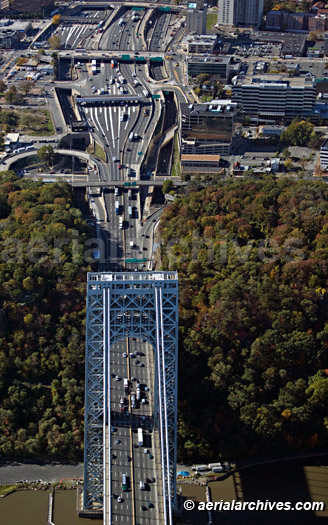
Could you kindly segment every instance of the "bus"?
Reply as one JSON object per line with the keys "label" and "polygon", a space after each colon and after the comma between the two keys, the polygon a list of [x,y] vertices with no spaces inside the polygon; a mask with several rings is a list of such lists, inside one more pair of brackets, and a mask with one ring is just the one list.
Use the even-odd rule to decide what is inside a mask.
{"label": "bus", "polygon": [[125,378],[124,381],[124,389],[125,393],[128,393],[129,391],[129,382],[127,378]]}
{"label": "bus", "polygon": [[134,137],[134,135],[132,131],[129,135],[129,141],[132,142]]}
{"label": "bus", "polygon": [[139,446],[143,446],[143,432],[142,428],[138,428],[138,444]]}
{"label": "bus", "polygon": [[115,214],[118,215],[119,215],[120,208],[119,201],[115,201]]}
{"label": "bus", "polygon": [[123,492],[127,492],[128,488],[128,482],[127,475],[123,473],[122,476],[122,490]]}
{"label": "bus", "polygon": [[131,219],[133,214],[132,207],[130,204],[128,207],[128,214]]}

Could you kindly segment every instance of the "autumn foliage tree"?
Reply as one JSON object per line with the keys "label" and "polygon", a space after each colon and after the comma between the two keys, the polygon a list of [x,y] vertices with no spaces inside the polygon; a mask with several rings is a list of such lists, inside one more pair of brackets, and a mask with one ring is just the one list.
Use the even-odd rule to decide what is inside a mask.
{"label": "autumn foliage tree", "polygon": [[176,200],[164,213],[160,223],[162,268],[179,271],[180,293],[179,322],[179,456],[183,461],[203,461],[220,457],[233,459],[272,454],[288,455],[326,446],[328,435],[327,359],[328,355],[328,189],[325,184],[302,181],[294,182],[269,178],[263,181],[223,182],[215,186],[190,191]]}

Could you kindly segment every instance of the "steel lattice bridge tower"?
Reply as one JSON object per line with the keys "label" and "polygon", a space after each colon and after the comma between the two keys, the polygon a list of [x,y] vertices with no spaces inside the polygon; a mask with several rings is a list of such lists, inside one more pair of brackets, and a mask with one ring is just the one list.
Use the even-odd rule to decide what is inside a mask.
{"label": "steel lattice bridge tower", "polygon": [[105,516],[111,516],[111,509],[105,508],[111,505],[110,487],[105,479],[106,468],[110,470],[111,452],[105,444],[111,417],[110,396],[110,354],[112,345],[118,341],[130,337],[140,338],[151,344],[154,352],[155,378],[154,405],[153,409],[154,427],[158,432],[160,444],[165,523],[172,524],[172,511],[176,504],[177,407],[177,356],[178,324],[178,281],[177,272],[129,272],[109,273],[89,273],[87,287],[85,410],[85,433],[83,513],[102,512],[106,523]]}

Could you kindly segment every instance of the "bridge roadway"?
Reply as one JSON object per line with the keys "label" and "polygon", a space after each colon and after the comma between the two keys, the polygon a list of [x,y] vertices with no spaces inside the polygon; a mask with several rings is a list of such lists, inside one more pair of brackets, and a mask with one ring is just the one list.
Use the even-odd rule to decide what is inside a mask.
{"label": "bridge roadway", "polygon": [[[160,456],[157,432],[154,428],[152,411],[153,407],[154,375],[153,351],[150,345],[137,338],[129,338],[118,342],[111,347],[110,356],[110,398],[111,416],[110,425],[107,429],[106,446],[111,445],[107,450],[105,492],[105,508],[104,523],[111,524],[110,515],[112,515],[112,523],[135,525],[139,523],[146,525],[164,525],[162,502],[158,495],[161,485],[160,469],[155,468]],[[138,379],[141,386],[141,395],[146,403],[138,402],[134,409],[131,404],[131,392],[136,393],[136,384]],[[127,474],[128,488],[127,492],[122,492],[122,474]],[[138,446],[138,438],[137,429],[143,427],[143,446]],[[128,395],[124,390],[124,378],[128,379],[130,386]],[[121,411],[120,401],[123,396],[125,410]],[[135,357],[124,357],[124,353],[128,356],[136,351],[139,355]],[[140,489],[140,482],[145,482],[145,490]],[[115,376],[120,378],[117,382]],[[141,367],[139,361],[144,365]]]}

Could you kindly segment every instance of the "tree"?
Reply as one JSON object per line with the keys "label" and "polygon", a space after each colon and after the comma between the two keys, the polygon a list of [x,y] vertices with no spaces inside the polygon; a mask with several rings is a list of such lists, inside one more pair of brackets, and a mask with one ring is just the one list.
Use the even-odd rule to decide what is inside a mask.
{"label": "tree", "polygon": [[313,124],[307,121],[303,120],[300,121],[294,120],[281,135],[281,142],[289,146],[304,146],[308,145],[308,144],[313,132],[314,126]]}
{"label": "tree", "polygon": [[245,126],[249,126],[250,124],[250,117],[248,115],[244,115],[242,121],[243,121],[243,125]]}
{"label": "tree", "polygon": [[42,146],[38,151],[38,157],[49,165],[53,165],[55,158],[55,153],[53,147],[50,145],[44,145],[46,146]]}
{"label": "tree", "polygon": [[24,80],[19,83],[18,88],[21,91],[26,95],[30,92],[34,85],[34,82],[33,82],[29,80]]}
{"label": "tree", "polygon": [[168,179],[163,182],[162,190],[163,194],[169,193],[173,188],[173,184],[172,180]]}
{"label": "tree", "polygon": [[[281,151],[281,156],[285,159],[291,158],[290,157],[291,155],[289,149],[287,148],[283,148],[282,153]],[[278,154],[277,156],[279,156]]]}
{"label": "tree", "polygon": [[199,85],[204,83],[204,82],[209,80],[211,75],[204,73],[201,74],[197,75],[196,79],[196,83]]}
{"label": "tree", "polygon": [[0,80],[0,92],[3,93],[7,88],[7,84],[2,80]]}
{"label": "tree", "polygon": [[5,99],[6,103],[13,104],[17,104],[21,102],[21,96],[19,92],[17,90],[15,86],[11,86],[5,93]]}
{"label": "tree", "polygon": [[37,54],[38,54],[39,57],[44,55],[45,54],[45,50],[41,48],[42,49],[39,49]]}
{"label": "tree", "polygon": [[309,4],[307,0],[301,0],[298,6],[298,11],[303,12],[308,12],[309,8]]}
{"label": "tree", "polygon": [[284,162],[284,166],[287,171],[290,171],[293,167],[293,161],[289,158],[287,158]]}
{"label": "tree", "polygon": [[57,35],[52,35],[48,40],[48,41],[50,48],[56,50],[61,49],[62,45],[62,43],[60,39]]}
{"label": "tree", "polygon": [[56,26],[58,26],[60,23],[61,19],[61,15],[59,14],[55,14],[52,19],[52,24]]}

